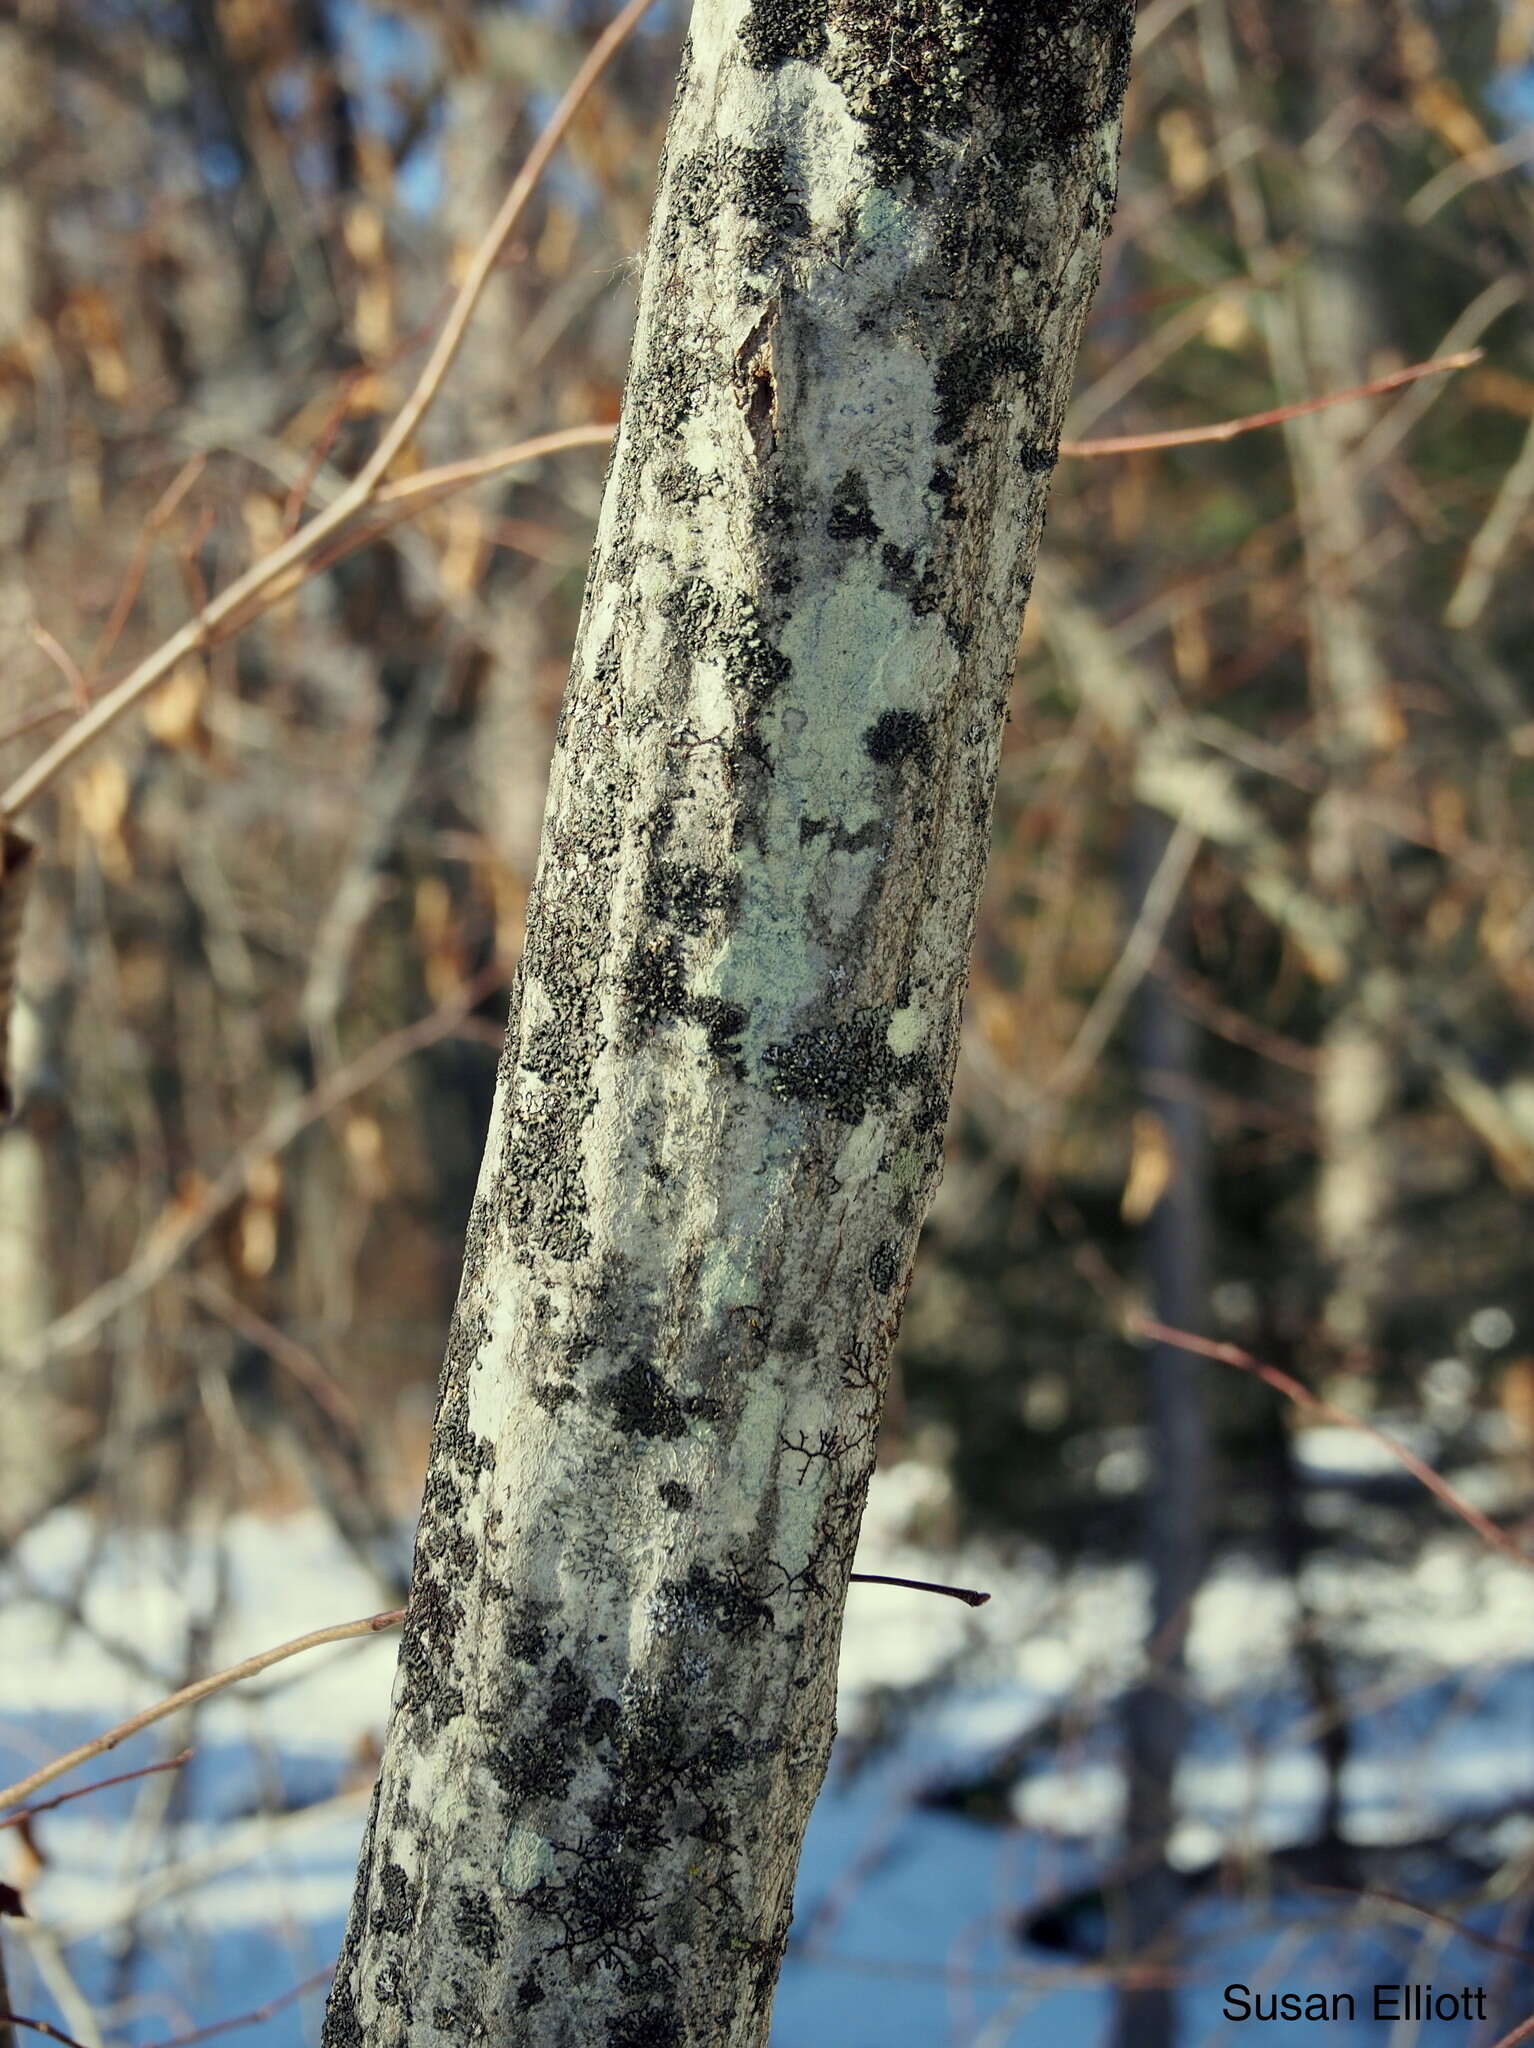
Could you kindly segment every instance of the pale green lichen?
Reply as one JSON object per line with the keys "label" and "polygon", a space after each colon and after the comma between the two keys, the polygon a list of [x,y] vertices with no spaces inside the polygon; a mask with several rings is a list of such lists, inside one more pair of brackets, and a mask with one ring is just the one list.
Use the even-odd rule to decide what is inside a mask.
{"label": "pale green lichen", "polygon": [[891,1016],[886,1035],[886,1042],[891,1053],[904,1058],[914,1052],[921,1043],[928,1029],[928,1021],[919,1006],[911,1005],[896,1010]]}
{"label": "pale green lichen", "polygon": [[730,1449],[731,1478],[737,1498],[748,1504],[760,1498],[762,1487],[778,1458],[785,1408],[782,1376],[784,1363],[769,1358],[752,1378],[738,1418],[734,1440]]}
{"label": "pale green lichen", "polygon": [[875,1112],[869,1112],[850,1133],[837,1157],[835,1170],[838,1181],[843,1188],[871,1181],[880,1166],[887,1138],[887,1120]]}
{"label": "pale green lichen", "polygon": [[873,187],[865,193],[857,213],[856,234],[858,244],[875,251],[909,249],[914,222],[919,217],[919,210],[895,194],[881,187]]}
{"label": "pale green lichen", "polygon": [[536,1831],[514,1826],[508,1832],[499,1874],[501,1882],[510,1894],[519,1895],[529,1892],[536,1884],[552,1875],[555,1869],[555,1852],[552,1844]]}

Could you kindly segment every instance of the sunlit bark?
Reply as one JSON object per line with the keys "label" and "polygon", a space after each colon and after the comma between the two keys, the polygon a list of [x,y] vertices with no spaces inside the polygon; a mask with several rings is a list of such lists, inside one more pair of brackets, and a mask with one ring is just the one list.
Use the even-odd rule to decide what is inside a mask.
{"label": "sunlit bark", "polygon": [[444,1378],[392,1724],[325,2037],[328,2044],[758,2044],[765,2040],[803,1830],[830,1751],[840,1619],[895,1330],[918,1232],[937,1176],[1013,649],[1076,351],[1110,208],[1133,8],[1124,0],[940,0],[894,11],[853,0],[700,0],[692,19],[644,269],[636,342],[554,763],[538,879]]}

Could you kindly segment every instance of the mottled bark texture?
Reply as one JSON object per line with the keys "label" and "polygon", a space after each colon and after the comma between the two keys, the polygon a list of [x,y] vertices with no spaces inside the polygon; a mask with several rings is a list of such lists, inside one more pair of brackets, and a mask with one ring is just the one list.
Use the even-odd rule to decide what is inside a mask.
{"label": "mottled bark texture", "polygon": [[331,2048],[488,2042],[568,2048],[744,2048],[765,2041],[803,1830],[829,1755],[841,1614],[901,1298],[937,1172],[1009,675],[1074,358],[1110,209],[1133,8],[1120,0],[698,0],[683,61],[645,265],[634,353],[556,752],[538,878],[444,1376],[391,1727],[324,2038]]}

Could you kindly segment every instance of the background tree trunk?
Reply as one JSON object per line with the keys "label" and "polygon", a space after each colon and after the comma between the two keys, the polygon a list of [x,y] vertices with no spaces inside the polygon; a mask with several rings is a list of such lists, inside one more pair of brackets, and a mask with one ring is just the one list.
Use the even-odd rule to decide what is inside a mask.
{"label": "background tree trunk", "polygon": [[[1380,576],[1364,569],[1384,519],[1383,490],[1359,477],[1354,459],[1370,414],[1355,404],[1295,418],[1285,424],[1305,561],[1309,670],[1329,771],[1311,820],[1310,863],[1315,892],[1348,940],[1330,989],[1316,1096],[1320,1159],[1316,1193],[1317,1321],[1336,1355],[1356,1363],[1373,1358],[1396,1259],[1398,1166],[1392,1131],[1401,1086],[1404,988],[1389,945],[1389,838],[1367,818],[1369,800],[1403,734],[1377,627]],[[1380,308],[1369,257],[1376,179],[1353,131],[1347,148],[1325,139],[1324,127],[1351,104],[1368,105],[1393,34],[1390,12],[1355,0],[1309,0],[1283,17],[1295,86],[1290,147],[1307,152],[1299,224],[1310,258],[1299,281],[1281,290],[1277,249],[1260,182],[1250,162],[1233,166],[1229,178],[1237,234],[1253,279],[1264,284],[1263,326],[1278,389],[1285,402],[1316,390],[1349,388],[1369,374],[1371,347],[1381,339]],[[1211,98],[1229,131],[1245,114],[1226,0],[1202,0],[1202,44]]]}
{"label": "background tree trunk", "polygon": [[552,774],[541,861],[444,1377],[390,1732],[324,2037],[331,2048],[482,2041],[662,2048],[765,2040],[802,1834],[831,1747],[839,1625],[892,1341],[918,1232],[937,1174],[1009,675],[1074,358],[1109,213],[1133,11],[1127,0],[940,0],[896,15],[850,0],[699,0],[684,58],[644,273],[634,354]]}
{"label": "background tree trunk", "polygon": [[[1316,1224],[1322,1295],[1317,1322],[1341,1358],[1374,1364],[1399,1262],[1399,1110],[1404,1064],[1406,988],[1394,955],[1389,836],[1367,818],[1406,732],[1392,699],[1392,668],[1375,616],[1403,599],[1399,571],[1364,568],[1389,526],[1390,506],[1380,478],[1360,479],[1355,458],[1369,421],[1368,408],[1354,405],[1296,419],[1286,425],[1309,569],[1307,604],[1315,706],[1331,759],[1331,775],[1312,817],[1311,866],[1317,887],[1357,923],[1347,969],[1332,995],[1316,1096],[1321,1145]],[[1366,377],[1390,333],[1376,285],[1376,168],[1355,132],[1346,147],[1313,148],[1303,189],[1303,229],[1311,256],[1296,298],[1296,328],[1307,388],[1344,389]],[[1395,31],[1391,9],[1329,2],[1297,10],[1291,25],[1304,45],[1303,125],[1313,135],[1350,104],[1375,101]]]}
{"label": "background tree trunk", "polygon": [[[1150,1585],[1145,1674],[1126,1702],[1126,1945],[1135,1955],[1156,1945],[1163,1966],[1175,1961],[1169,1938],[1185,1889],[1166,1857],[1177,1817],[1175,1779],[1189,1735],[1186,1640],[1205,1563],[1209,1453],[1202,1362],[1173,1343],[1154,1342],[1146,1348],[1147,1407],[1143,1550]],[[1162,967],[1146,977],[1139,994],[1135,1053],[1142,1097],[1165,1155],[1165,1184],[1156,1192],[1143,1226],[1145,1281],[1154,1318],[1169,1327],[1202,1334],[1208,1326],[1209,1145],[1200,1094],[1199,1032]],[[1127,1986],[1119,1992],[1115,2038],[1122,2048],[1166,2048],[1177,2039],[1177,1995],[1170,1982]],[[1133,816],[1130,848],[1133,916],[1141,915],[1175,833],[1165,813],[1138,803]],[[1168,922],[1162,951],[1167,962],[1185,965],[1187,902],[1182,894]]]}

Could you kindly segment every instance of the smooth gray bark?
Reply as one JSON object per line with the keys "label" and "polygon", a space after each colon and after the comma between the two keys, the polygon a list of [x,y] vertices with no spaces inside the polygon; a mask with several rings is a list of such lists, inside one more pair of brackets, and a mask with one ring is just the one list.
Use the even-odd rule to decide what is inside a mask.
{"label": "smooth gray bark", "polygon": [[937,1175],[1012,656],[1081,328],[1111,207],[1133,12],[1128,0],[698,0],[684,56],[642,281],[636,341],[551,778],[540,867],[443,1383],[389,1736],[324,2038],[331,2048],[483,2042],[657,2048],[765,2041],[803,1830],[831,1747],[840,1622],[892,1342],[918,1233]]}

